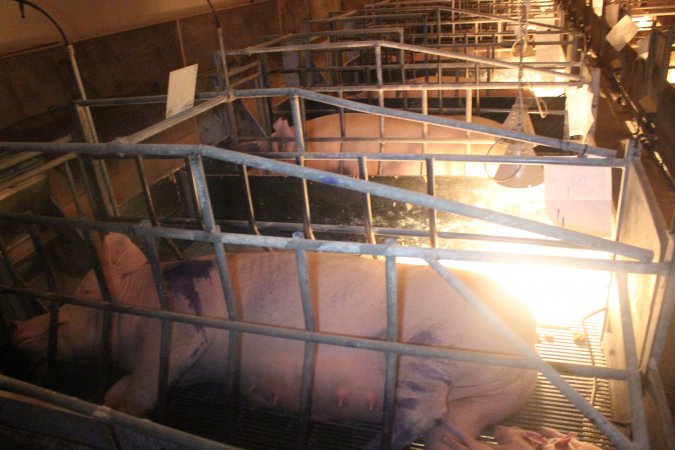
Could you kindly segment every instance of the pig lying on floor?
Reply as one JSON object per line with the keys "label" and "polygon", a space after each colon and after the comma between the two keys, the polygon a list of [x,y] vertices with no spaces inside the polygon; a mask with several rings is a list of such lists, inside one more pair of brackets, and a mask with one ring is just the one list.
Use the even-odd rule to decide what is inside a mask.
{"label": "pig lying on floor", "polygon": [[[482,155],[488,153],[496,155],[505,153],[502,144],[493,145],[493,137],[473,132],[471,137],[476,140],[490,140],[490,143],[428,143],[425,153],[451,155],[475,154]],[[344,136],[350,138],[380,138],[380,119],[377,115],[360,113],[345,113],[344,118]],[[380,152],[380,142],[352,141],[345,141],[342,147],[338,141],[325,142],[309,141],[306,146],[305,152],[336,153],[365,153],[376,154]],[[403,175],[417,176],[426,173],[421,162],[389,161],[379,165],[374,162],[368,164],[368,175],[398,176]],[[423,135],[423,125],[417,122],[387,117],[384,121],[384,137],[390,139],[421,139]],[[332,114],[306,121],[305,136],[309,138],[340,138],[339,114]],[[359,176],[358,163],[353,160],[343,160],[307,161],[305,166],[352,176]],[[467,134],[464,130],[428,125],[427,138],[438,140],[458,140],[467,138]],[[403,142],[390,142],[383,145],[382,153],[422,154],[422,143]],[[461,163],[450,163],[436,162],[434,166],[436,175],[465,175],[465,165]],[[294,130],[285,119],[278,119],[274,124],[274,131],[271,136],[279,138],[294,138]],[[272,151],[296,152],[294,141],[288,141],[284,144],[273,142]],[[502,129],[502,124],[492,120],[480,117],[473,117],[473,123]],[[267,143],[257,142],[250,146],[250,151],[269,151]],[[447,116],[447,118],[464,121],[465,116]]]}
{"label": "pig lying on floor", "polygon": [[[533,388],[536,376],[533,371],[422,357],[400,357],[392,448],[399,449],[429,430],[429,448],[449,448],[441,444],[456,428],[471,442],[482,429],[507,417],[523,404]],[[401,342],[495,353],[515,353],[503,337],[428,266],[397,266]],[[386,291],[384,262],[353,255],[307,254],[310,286],[317,329],[328,333],[382,339],[386,338]],[[384,355],[378,351],[323,345],[317,348],[311,415],[317,420],[381,421],[384,378]],[[234,292],[245,321],[304,330],[304,326],[294,252],[252,252],[227,255]],[[110,388],[104,402],[113,408],[143,417],[156,407],[160,323],[154,319],[114,313],[112,325],[112,350],[115,363],[128,374]],[[297,412],[304,347],[304,342],[247,334],[242,338],[241,391],[254,404]],[[228,332],[197,325],[174,323],[172,333],[169,384],[225,379]],[[143,253],[124,235],[111,233],[105,237],[101,253],[103,268],[115,303],[155,308],[159,307],[151,270]],[[162,270],[173,311],[211,317],[227,317],[218,271],[212,259],[165,263]],[[102,314],[93,309],[64,305],[59,312],[58,357],[67,361],[97,355]],[[529,312],[484,277],[458,271],[455,275],[532,345],[535,341],[535,324]],[[12,337],[14,346],[37,360],[46,356],[49,315],[43,315],[17,324]],[[74,295],[94,302],[101,298],[94,272],[87,274]],[[379,448],[379,439],[374,439],[369,448]]]}
{"label": "pig lying on floor", "polygon": [[516,427],[495,426],[494,435],[497,445],[491,445],[473,440],[459,430],[455,430],[454,435],[446,435],[441,438],[446,446],[441,448],[450,448],[454,450],[568,450],[602,450],[601,448],[589,443],[582,442],[576,439],[576,433],[564,434],[552,428],[544,427],[538,432],[523,429]]}

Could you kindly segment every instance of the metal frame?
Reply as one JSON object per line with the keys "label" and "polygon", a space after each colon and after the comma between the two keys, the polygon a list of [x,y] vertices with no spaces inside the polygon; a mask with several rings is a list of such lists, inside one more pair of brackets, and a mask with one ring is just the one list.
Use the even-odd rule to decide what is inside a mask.
{"label": "metal frame", "polygon": [[[75,153],[97,158],[114,157],[144,158],[165,157],[181,158],[188,161],[199,206],[201,230],[159,227],[141,224],[71,220],[23,214],[0,213],[0,219],[31,224],[71,226],[87,232],[116,230],[143,236],[153,253],[153,238],[198,240],[212,243],[226,293],[231,292],[228,288],[228,272],[224,262],[223,244],[251,245],[272,249],[293,249],[297,252],[302,291],[308,288],[302,273],[303,251],[324,251],[385,256],[390,263],[403,256],[422,258],[477,308],[481,308],[479,302],[437,263],[439,259],[487,261],[537,262],[616,271],[619,275],[626,272],[649,273],[665,276],[670,269],[669,262],[651,262],[652,252],[617,242],[609,241],[439,198],[379,184],[259,157],[206,146],[190,146],[124,143],[138,141],[140,136],[149,136],[175,124],[177,119],[171,118],[129,137],[110,144],[53,144],[1,143],[0,150],[12,152]],[[611,260],[558,257],[539,257],[461,250],[426,249],[391,245],[354,243],[222,233],[215,224],[201,161],[204,157],[274,172],[301,179],[304,183],[309,180],[423,206],[435,211],[453,212],[539,233],[576,246],[580,245],[626,256],[637,260]],[[22,295],[32,295],[48,300],[92,306],[110,312],[123,312],[226,329],[235,333],[252,332],[313,342],[361,347],[398,354],[414,354],[513,366],[535,368],[543,373],[621,449],[644,448],[644,436],[639,434],[636,445],[629,441],[563,380],[555,369],[516,341],[512,341],[526,354],[524,358],[486,357],[456,350],[433,348],[420,348],[396,342],[390,333],[389,342],[332,335],[314,331],[310,315],[306,317],[306,331],[288,330],[242,322],[236,319],[236,310],[229,320],[208,319],[170,312],[121,307],[108,302],[92,305],[74,298],[47,293],[34,292],[22,287],[3,285],[4,292]],[[486,128],[473,124],[361,104],[299,89],[233,91],[229,97],[216,97],[208,105],[212,107],[240,97],[254,97],[266,94],[284,95],[297,99],[292,102],[295,121],[301,123],[299,98],[318,100],[340,107],[433,124],[498,135],[504,133],[511,139],[540,143],[541,137]],[[617,159],[611,150],[557,141],[558,147],[577,152],[600,154],[605,158],[592,159],[576,158],[574,164],[629,168],[632,163],[632,159]],[[629,380],[634,401],[640,404],[634,391],[640,387],[636,380],[636,368],[632,359],[627,371],[578,365],[562,365],[565,371],[578,374]],[[555,158],[502,158],[516,163],[565,163]],[[302,127],[296,125],[296,141],[299,158],[312,159],[312,154],[304,153]],[[404,159],[417,157],[422,161],[443,160],[443,155],[409,155]],[[203,104],[181,114],[184,120],[204,110]],[[158,266],[155,261],[153,266],[158,288],[162,291]],[[310,385],[305,382],[302,398],[308,402]],[[303,403],[304,421],[306,427],[309,406]],[[386,395],[392,399],[394,386],[391,381]],[[393,410],[386,409],[385,423],[389,422]],[[623,310],[626,327],[630,329],[630,319]],[[476,158],[467,155],[450,158],[456,160]],[[236,367],[236,353],[232,352],[232,367]],[[362,162],[373,155],[358,155]],[[304,230],[311,229],[308,215]],[[537,244],[546,246],[546,241],[540,239]],[[226,298],[228,305],[232,305],[231,298]],[[400,159],[404,155],[389,155]],[[388,277],[394,275],[390,267]],[[394,376],[390,369],[388,377]],[[160,392],[167,395],[163,387]]]}

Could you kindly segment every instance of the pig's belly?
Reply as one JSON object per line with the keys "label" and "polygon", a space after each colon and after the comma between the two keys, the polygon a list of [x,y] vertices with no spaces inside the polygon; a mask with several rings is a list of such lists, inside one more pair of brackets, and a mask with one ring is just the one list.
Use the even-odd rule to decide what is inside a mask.
{"label": "pig's belly", "polygon": [[[312,390],[312,417],[316,420],[351,420],[376,422],[381,419],[383,388],[384,384],[384,357],[382,353],[373,351],[333,346],[322,344],[316,348],[315,371]],[[276,408],[297,413],[299,407],[305,343],[299,341],[248,335],[243,338],[240,384],[243,396],[256,406]]]}

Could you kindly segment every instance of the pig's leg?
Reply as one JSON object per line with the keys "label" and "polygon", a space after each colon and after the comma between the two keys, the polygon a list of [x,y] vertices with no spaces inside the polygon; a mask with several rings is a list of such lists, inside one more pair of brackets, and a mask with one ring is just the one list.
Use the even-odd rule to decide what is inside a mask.
{"label": "pig's leg", "polygon": [[126,375],[116,382],[107,392],[104,400],[104,404],[114,409],[119,409],[123,401],[127,391],[130,380],[130,376]]}
{"label": "pig's leg", "polygon": [[[450,361],[437,359],[402,357],[400,365],[395,417],[393,424],[391,450],[401,449],[412,442],[416,437],[436,426],[438,422],[446,416],[448,411],[447,397],[452,382],[448,373],[456,364]],[[381,437],[377,436],[368,445],[366,449],[371,450],[380,449]]]}
{"label": "pig's leg", "polygon": [[[139,346],[133,371],[127,376],[128,380],[121,380],[119,389],[123,388],[126,382],[126,388],[122,400],[117,409],[123,412],[140,417],[148,416],[156,406],[158,390],[158,385],[160,342],[160,332],[161,324],[155,320],[150,320],[142,325]],[[203,354],[209,342],[204,328],[185,324],[173,324],[173,329],[169,357],[168,386],[174,384]],[[115,392],[111,392],[111,397],[115,398]],[[116,384],[111,391],[117,390]]]}

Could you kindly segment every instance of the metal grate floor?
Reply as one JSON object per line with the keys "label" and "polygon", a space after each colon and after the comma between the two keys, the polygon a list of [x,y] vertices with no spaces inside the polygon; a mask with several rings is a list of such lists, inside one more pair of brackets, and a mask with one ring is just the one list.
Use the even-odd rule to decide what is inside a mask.
{"label": "metal grate floor", "polygon": [[[247,449],[295,449],[297,445],[296,438],[297,422],[294,415],[274,411],[250,408],[241,403],[234,430],[228,434],[224,424],[225,404],[219,400],[225,398],[225,386],[206,383],[188,387],[174,389],[169,403],[167,425]],[[516,414],[501,423],[536,430],[543,426],[552,427],[564,432],[576,432],[580,440],[592,443],[609,450],[614,448],[604,435],[589,421],[554,387],[540,374],[535,391],[523,408]],[[600,346],[602,315],[598,315],[586,321],[587,340],[581,339],[584,328],[578,323],[564,329],[538,327],[540,342],[537,346],[540,354],[549,361],[559,361],[605,365],[604,355]],[[309,449],[339,450],[360,449],[379,432],[379,425],[361,423],[313,423],[309,440]],[[593,405],[606,415],[612,417],[608,381],[577,377],[564,377],[567,381],[588,399],[593,398]],[[491,430],[486,430],[481,439],[491,443]],[[421,449],[423,445],[421,441],[411,445],[410,449]]]}

